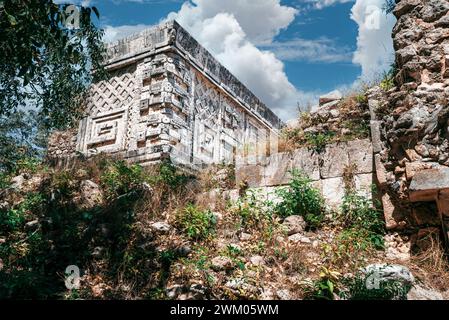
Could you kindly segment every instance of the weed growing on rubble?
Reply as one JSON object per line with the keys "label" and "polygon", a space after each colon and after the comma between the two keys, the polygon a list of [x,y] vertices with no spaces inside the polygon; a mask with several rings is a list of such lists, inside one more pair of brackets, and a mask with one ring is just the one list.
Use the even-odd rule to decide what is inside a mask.
{"label": "weed growing on rubble", "polygon": [[287,217],[293,215],[301,215],[307,223],[310,228],[315,228],[319,227],[324,218],[324,200],[319,191],[312,186],[312,181],[305,175],[296,169],[289,172],[292,177],[288,186],[288,188],[278,190],[277,195],[281,198],[281,202],[276,206],[275,211],[280,217]]}
{"label": "weed growing on rubble", "polygon": [[189,238],[193,240],[203,240],[207,238],[213,234],[217,223],[216,219],[210,210],[201,210],[197,207],[189,203],[183,210],[177,212],[176,218],[176,222],[182,232]]}

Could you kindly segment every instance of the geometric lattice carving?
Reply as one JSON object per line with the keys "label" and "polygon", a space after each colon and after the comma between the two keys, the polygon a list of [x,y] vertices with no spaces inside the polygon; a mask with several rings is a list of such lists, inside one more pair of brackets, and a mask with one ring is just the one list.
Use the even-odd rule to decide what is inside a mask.
{"label": "geometric lattice carving", "polygon": [[92,85],[90,104],[90,109],[92,114],[101,113],[119,108],[125,105],[129,105],[133,100],[136,94],[136,89],[137,81],[133,74],[135,67],[122,70],[111,77],[109,81],[103,81]]}

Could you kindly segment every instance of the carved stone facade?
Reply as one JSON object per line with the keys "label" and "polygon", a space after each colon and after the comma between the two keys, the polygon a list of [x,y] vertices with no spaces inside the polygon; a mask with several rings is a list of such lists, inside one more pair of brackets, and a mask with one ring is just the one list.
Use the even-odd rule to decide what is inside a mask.
{"label": "carved stone facade", "polygon": [[281,125],[279,118],[242,84],[176,22],[168,22],[112,44],[108,48],[108,60],[106,66],[111,76],[109,80],[97,83],[92,86],[86,117],[80,123],[76,150],[88,156],[101,152],[119,154],[131,162],[145,164],[169,157],[177,164],[192,166],[223,162],[229,162],[233,159],[237,149],[248,144],[256,145],[261,141],[266,141],[277,132]]}

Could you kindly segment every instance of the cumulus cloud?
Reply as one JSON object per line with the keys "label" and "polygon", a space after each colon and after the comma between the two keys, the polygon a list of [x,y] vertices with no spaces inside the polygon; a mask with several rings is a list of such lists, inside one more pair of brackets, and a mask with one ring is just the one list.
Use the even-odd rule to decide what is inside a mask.
{"label": "cumulus cloud", "polygon": [[297,113],[297,102],[304,104],[317,96],[313,93],[305,93],[296,89],[290,82],[285,72],[283,62],[271,51],[258,48],[255,44],[264,45],[270,50],[273,43],[273,38],[294,20],[297,10],[287,6],[281,5],[279,0],[261,0],[257,1],[243,0],[195,0],[184,3],[179,12],[169,14],[168,19],[175,19],[185,28],[243,83],[284,120],[295,117]]}
{"label": "cumulus cloud", "polygon": [[280,0],[259,0],[255,1],[251,0],[192,0],[184,3],[179,12],[170,14],[168,18],[175,19],[182,25],[190,28],[191,31],[196,32],[195,26],[208,19],[210,19],[221,13],[227,13],[235,17],[250,42],[254,44],[258,44],[270,42],[281,30],[289,26],[294,19],[299,10],[292,7],[281,5]]}
{"label": "cumulus cloud", "polygon": [[351,11],[351,19],[355,21],[358,25],[359,30],[357,40],[357,48],[353,58],[353,62],[360,65],[362,69],[361,79],[366,80],[371,80],[377,77],[385,71],[389,69],[394,60],[394,50],[391,36],[391,32],[396,20],[393,15],[387,15],[382,11],[384,0],[357,0]]}

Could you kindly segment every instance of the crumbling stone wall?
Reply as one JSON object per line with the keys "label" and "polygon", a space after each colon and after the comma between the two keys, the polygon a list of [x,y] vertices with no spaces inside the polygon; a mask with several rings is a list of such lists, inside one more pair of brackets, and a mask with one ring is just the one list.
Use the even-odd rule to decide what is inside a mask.
{"label": "crumbling stone wall", "polygon": [[63,131],[57,131],[50,135],[47,147],[47,152],[46,157],[48,162],[56,166],[65,166],[76,156],[77,138],[77,129],[71,129]]}
{"label": "crumbling stone wall", "polygon": [[328,144],[321,153],[307,147],[299,148],[291,152],[284,152],[276,153],[257,163],[237,164],[236,169],[236,185],[244,183],[250,188],[262,188],[269,193],[275,187],[287,185],[291,179],[290,170],[296,169],[307,175],[313,183],[314,187],[321,192],[328,206],[334,209],[338,209],[342,203],[347,188],[353,187],[362,195],[370,199],[372,198],[373,172],[373,149],[370,139],[354,140],[353,141]]}
{"label": "crumbling stone wall", "polygon": [[433,225],[440,225],[441,221],[436,212],[432,212],[432,203],[415,203],[411,196],[414,191],[410,187],[416,173],[425,174],[426,170],[443,170],[449,166],[449,108],[448,104],[449,92],[449,2],[444,0],[398,0],[394,13],[398,20],[392,34],[396,53],[397,76],[395,80],[397,87],[386,93],[377,88],[370,91],[371,127],[378,183],[381,187],[383,195],[382,199],[387,225],[390,230],[397,229],[415,230]]}

